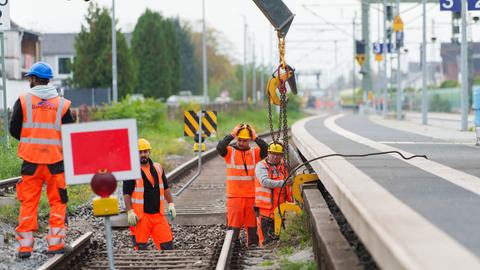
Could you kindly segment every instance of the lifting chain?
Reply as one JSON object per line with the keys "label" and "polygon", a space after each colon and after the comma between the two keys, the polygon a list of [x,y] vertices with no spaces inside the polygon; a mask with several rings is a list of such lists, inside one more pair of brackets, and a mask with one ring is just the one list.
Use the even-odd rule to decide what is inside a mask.
{"label": "lifting chain", "polygon": [[[285,60],[285,38],[279,35],[278,36],[279,60],[280,63],[276,71],[273,75],[274,79],[277,72],[276,77],[280,79],[279,85],[277,87],[280,93],[280,97],[278,126],[278,132],[279,133],[275,134],[273,121],[272,110],[272,102],[271,91],[267,91],[268,97],[268,118],[270,130],[270,134],[273,142],[278,143],[282,138],[284,150],[284,160],[287,171],[290,169],[289,158],[289,145],[287,110],[288,99],[287,98],[287,91],[286,84],[289,76],[288,75],[291,70],[290,69]],[[282,70],[285,71],[286,79],[282,79],[281,74]]]}

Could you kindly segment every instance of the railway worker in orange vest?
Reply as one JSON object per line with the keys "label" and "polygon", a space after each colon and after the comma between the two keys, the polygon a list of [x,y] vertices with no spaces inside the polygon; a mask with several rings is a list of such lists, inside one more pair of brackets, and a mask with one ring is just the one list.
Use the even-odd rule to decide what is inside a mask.
{"label": "railway worker in orange vest", "polygon": [[16,237],[19,243],[18,258],[30,258],[34,245],[33,232],[38,229],[37,216],[37,211],[43,185],[46,184],[46,191],[50,206],[49,229],[46,239],[49,253],[64,253],[64,239],[66,231],[66,204],[68,200],[64,172],[61,136],[61,125],[74,122],[70,112],[70,101],[59,96],[56,88],[47,84],[53,76],[52,68],[46,63],[40,62],[34,64],[26,75],[29,79],[31,90],[21,95],[14,105],[9,129],[12,136],[19,140],[18,155],[23,161],[21,168],[21,179],[16,185],[17,197],[20,202],[19,224],[16,230]]}
{"label": "railway worker in orange vest", "polygon": [[165,200],[168,204],[168,213],[172,219],[176,217],[176,212],[166,177],[165,172],[160,164],[154,162],[150,159],[151,145],[146,139],[140,138],[138,142],[140,157],[142,179],[123,181],[123,189],[124,199],[134,247],[139,250],[146,250],[150,236],[158,250],[169,250],[173,249],[173,236],[169,225],[165,216]]}
{"label": "railway worker in orange vest", "polygon": [[[260,245],[263,246],[275,239],[274,228],[274,211],[277,206],[278,208],[278,199],[282,185],[284,184],[287,173],[283,160],[283,154],[284,150],[282,144],[273,142],[268,147],[268,155],[266,159],[258,163],[255,170],[256,177],[255,182],[255,207],[258,208],[258,215],[257,224],[260,241]],[[289,179],[280,196],[280,204],[286,201],[292,201],[290,186],[293,182]]]}
{"label": "railway worker in orange vest", "polygon": [[[256,220],[254,208],[255,192],[255,165],[262,159],[266,157],[268,144],[262,139],[257,137],[253,128],[247,124],[238,124],[223,140],[218,143],[217,148],[218,153],[224,158],[227,166],[226,190],[227,224],[228,228],[235,230],[234,239],[237,239],[240,231],[243,226],[247,232],[247,245],[258,245],[258,237],[256,229]],[[250,147],[250,143],[253,139],[259,147]],[[231,146],[228,144],[236,137],[236,144]]]}

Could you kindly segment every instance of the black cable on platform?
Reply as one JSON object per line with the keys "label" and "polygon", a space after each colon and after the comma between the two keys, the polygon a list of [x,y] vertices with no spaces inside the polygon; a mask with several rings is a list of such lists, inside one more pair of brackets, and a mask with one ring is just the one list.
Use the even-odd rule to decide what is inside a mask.
{"label": "black cable on platform", "polygon": [[365,157],[381,155],[392,154],[397,154],[401,156],[405,160],[409,160],[415,158],[424,158],[428,160],[428,157],[425,155],[413,155],[409,157],[405,156],[401,152],[397,151],[388,151],[384,152],[378,152],[363,154],[341,154],[337,153],[325,155],[308,160],[296,166],[293,170],[289,172],[287,177],[283,180],[285,180],[282,186],[278,195],[277,205],[278,211],[282,221],[282,228],[284,228],[284,221],[285,219],[280,210],[280,201],[281,195],[286,185],[287,180],[292,177],[297,170],[311,162],[325,158],[337,156],[347,158]]}

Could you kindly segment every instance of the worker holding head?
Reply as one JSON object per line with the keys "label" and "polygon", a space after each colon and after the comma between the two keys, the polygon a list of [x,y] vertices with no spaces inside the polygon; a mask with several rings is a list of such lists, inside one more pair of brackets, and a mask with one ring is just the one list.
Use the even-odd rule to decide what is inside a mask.
{"label": "worker holding head", "polygon": [[[238,124],[223,140],[218,143],[217,148],[218,153],[223,157],[227,165],[226,190],[227,224],[228,228],[234,230],[234,239],[238,238],[241,228],[244,227],[247,233],[247,245],[258,245],[258,237],[256,229],[256,220],[254,208],[255,192],[255,165],[262,159],[266,157],[268,144],[262,139],[257,137],[254,129],[248,124]],[[236,143],[230,147],[229,143],[236,137]],[[249,146],[253,140],[258,146]]]}
{"label": "worker holding head", "polygon": [[27,73],[31,90],[21,95],[14,105],[9,130],[11,135],[19,141],[18,148],[18,155],[23,161],[21,168],[21,179],[16,185],[17,197],[20,202],[19,223],[15,230],[19,246],[17,255],[21,258],[30,258],[34,244],[33,232],[38,229],[37,214],[38,207],[43,185],[46,184],[46,191],[50,206],[49,223],[50,227],[46,238],[48,246],[48,253],[63,253],[66,233],[66,204],[68,200],[64,173],[61,129],[61,125],[74,122],[70,110],[71,101],[59,96],[55,87],[47,85],[53,76],[52,68],[45,62],[36,62]]}
{"label": "worker holding head", "polygon": [[[169,250],[173,249],[173,236],[169,225],[165,216],[165,207],[168,207],[168,214],[172,219],[176,217],[176,212],[166,176],[165,172],[160,164],[152,161],[150,157],[152,146],[146,139],[140,138],[138,144],[141,167],[141,179],[123,181],[123,188],[124,200],[127,212],[128,221],[132,235],[132,239],[134,248],[140,250],[146,250],[148,246],[148,242],[151,237],[157,249],[162,250]],[[166,201],[169,205],[164,205]]]}
{"label": "worker holding head", "polygon": [[[275,239],[274,226],[274,211],[278,206],[279,201],[278,200],[280,195],[280,204],[286,201],[292,202],[291,189],[292,180],[285,180],[288,174],[283,161],[284,153],[284,149],[282,144],[278,142],[273,142],[268,147],[268,154],[267,158],[256,165],[255,172],[256,176],[255,183],[255,207],[258,208],[258,217],[257,222],[260,245],[263,246]],[[281,189],[285,184],[285,187],[282,191]]]}

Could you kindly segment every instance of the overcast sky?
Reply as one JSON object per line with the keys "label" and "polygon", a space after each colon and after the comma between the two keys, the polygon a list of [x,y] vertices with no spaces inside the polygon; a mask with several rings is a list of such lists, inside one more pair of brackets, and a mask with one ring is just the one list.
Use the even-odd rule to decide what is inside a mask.
{"label": "overcast sky", "polygon": [[[296,16],[287,38],[287,61],[299,70],[306,71],[322,70],[322,85],[330,82],[339,73],[347,74],[352,67],[353,44],[352,31],[352,22],[355,12],[359,24],[361,15],[360,0],[283,0]],[[255,39],[257,63],[261,61],[263,52],[265,64],[270,62],[276,52],[276,47],[272,50],[275,40],[271,38],[272,28],[267,20],[257,8],[252,0],[205,0],[207,25],[221,31],[234,46],[231,56],[241,61],[243,54],[243,14],[247,20],[249,35]],[[10,9],[12,20],[24,27],[43,32],[78,32],[84,19],[88,4],[82,0],[13,0]],[[178,16],[184,20],[188,20],[199,27],[198,23],[202,16],[202,0],[116,0],[116,12],[119,25],[123,30],[132,30],[138,17],[148,8],[159,12],[165,16]],[[405,32],[405,44],[409,51],[405,58],[411,61],[419,61],[419,43],[421,39],[421,4],[401,4],[401,15],[406,27]],[[451,35],[450,21],[452,15],[448,12],[440,12],[438,4],[429,4],[427,8],[428,12],[428,40],[432,35],[432,20],[435,20],[434,33],[440,42],[449,42]],[[372,5],[370,14],[371,24],[371,42],[378,40],[378,22],[383,23],[383,13],[379,13],[380,6]],[[439,60],[439,45],[429,47],[429,58],[432,53],[435,60]],[[93,0],[103,6],[111,8],[112,0]],[[337,40],[337,65],[334,69],[335,59],[334,40]],[[472,27],[474,33],[480,33],[480,24]],[[360,39],[361,29],[357,26],[357,38]],[[250,50],[248,59],[252,59],[252,50]],[[480,17],[480,12],[471,13]],[[377,63],[371,62],[375,69]]]}

